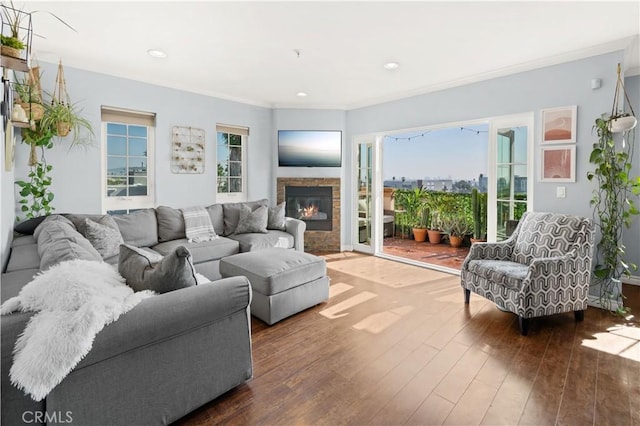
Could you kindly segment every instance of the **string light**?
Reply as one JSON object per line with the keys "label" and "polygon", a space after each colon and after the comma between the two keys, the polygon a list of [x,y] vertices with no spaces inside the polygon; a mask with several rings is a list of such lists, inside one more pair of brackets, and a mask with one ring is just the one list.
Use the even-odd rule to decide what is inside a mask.
{"label": "string light", "polygon": [[[385,138],[394,139],[392,140],[399,141],[404,140],[409,141],[426,136],[427,134],[431,132],[432,131],[427,131],[420,134],[413,135],[408,137],[400,137],[385,135]],[[488,131],[482,130],[478,130],[464,127],[460,127],[461,132],[463,131],[467,131],[475,133],[478,135],[481,133],[488,133]]]}

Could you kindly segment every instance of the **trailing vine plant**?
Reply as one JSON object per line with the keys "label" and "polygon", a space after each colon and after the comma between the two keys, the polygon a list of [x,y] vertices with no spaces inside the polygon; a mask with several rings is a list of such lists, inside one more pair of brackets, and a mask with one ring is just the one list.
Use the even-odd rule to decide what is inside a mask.
{"label": "trailing vine plant", "polygon": [[[589,161],[595,165],[595,170],[588,172],[587,178],[596,184],[591,201],[594,211],[594,218],[600,229],[601,238],[597,245],[595,276],[595,283],[600,289],[600,304],[611,312],[614,302],[621,302],[624,298],[621,289],[621,276],[630,275],[631,271],[637,269],[637,265],[625,261],[625,247],[622,241],[623,230],[631,225],[634,215],[638,215],[639,212],[631,195],[640,195],[640,176],[634,177],[630,176],[635,138],[635,129],[616,134],[611,131],[611,119],[604,116],[595,120],[594,130],[597,134],[598,140],[593,146]],[[628,313],[628,309],[619,304],[616,312],[620,314]],[[621,135],[620,141],[616,142],[616,135]],[[617,143],[622,147],[617,148]]]}
{"label": "trailing vine plant", "polygon": [[[26,218],[34,218],[40,216],[52,214],[54,208],[51,204],[54,198],[54,195],[50,188],[52,181],[50,174],[53,168],[51,165],[47,164],[43,150],[53,148],[52,139],[55,133],[37,126],[35,130],[29,129],[23,129],[22,134],[23,141],[31,146],[31,150],[29,162],[30,170],[28,176],[28,180],[19,180],[15,182],[20,188],[19,192],[20,198],[18,202]],[[41,149],[41,157],[38,161],[37,154],[37,149]]]}

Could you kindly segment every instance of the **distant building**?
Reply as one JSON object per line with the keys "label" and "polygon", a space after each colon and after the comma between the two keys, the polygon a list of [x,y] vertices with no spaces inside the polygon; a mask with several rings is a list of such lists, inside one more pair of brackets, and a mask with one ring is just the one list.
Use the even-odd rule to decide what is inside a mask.
{"label": "distant building", "polygon": [[398,189],[412,189],[418,187],[417,185],[417,181],[415,180],[407,180],[403,182],[404,181],[398,180],[386,180],[383,182],[383,186],[386,187]]}
{"label": "distant building", "polygon": [[481,173],[479,176],[478,183],[477,188],[478,186],[478,191],[482,193],[486,193],[488,190],[488,178]]}
{"label": "distant building", "polygon": [[423,181],[424,188],[431,191],[450,191],[453,186],[453,179],[427,179]]}
{"label": "distant building", "polygon": [[514,181],[514,187],[515,193],[527,193],[527,177],[525,176],[515,176]]}

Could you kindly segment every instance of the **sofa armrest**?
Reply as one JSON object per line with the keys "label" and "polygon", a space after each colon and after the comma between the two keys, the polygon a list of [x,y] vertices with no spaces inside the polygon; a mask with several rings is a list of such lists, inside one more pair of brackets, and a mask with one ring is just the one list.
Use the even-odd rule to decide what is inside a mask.
{"label": "sofa armrest", "polygon": [[570,288],[580,288],[585,290],[585,296],[588,291],[591,279],[591,270],[584,267],[584,262],[591,263],[588,259],[582,259],[578,257],[575,250],[561,256],[548,257],[544,258],[535,258],[529,266],[527,275],[524,281],[523,291],[529,293],[532,289],[536,291],[541,288],[559,288],[563,287]]}
{"label": "sofa armrest", "polygon": [[285,219],[285,231],[290,234],[294,236],[294,246],[295,250],[299,251],[304,252],[304,233],[306,229],[306,224],[303,220],[287,217]]}
{"label": "sofa armrest", "polygon": [[223,279],[208,283],[173,291],[145,299],[130,311],[123,315],[116,321],[103,329],[95,338],[92,349],[76,368],[76,370],[84,368],[130,350],[153,344],[222,320],[239,311],[245,311],[249,322],[249,307],[252,292],[249,282],[243,275]]}
{"label": "sofa armrest", "polygon": [[510,239],[504,241],[491,243],[487,242],[480,242],[472,244],[468,254],[462,266],[462,270],[466,270],[468,263],[472,260],[479,260],[488,259],[505,261],[510,260],[512,255],[515,244],[515,239],[510,238]]}

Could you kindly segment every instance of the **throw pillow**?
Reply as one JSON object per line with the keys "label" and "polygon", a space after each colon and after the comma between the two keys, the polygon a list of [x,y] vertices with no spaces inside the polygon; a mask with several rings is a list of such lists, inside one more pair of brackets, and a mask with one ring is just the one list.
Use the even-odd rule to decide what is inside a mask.
{"label": "throw pillow", "polygon": [[151,290],[159,293],[163,293],[191,286],[197,285],[196,273],[193,265],[190,251],[185,246],[180,246],[166,256],[158,263],[152,263],[148,253],[134,246],[123,244],[120,248],[120,255],[118,269],[119,273],[125,278],[128,285],[136,291]]}
{"label": "throw pillow", "polygon": [[224,203],[223,208],[224,236],[234,234],[239,221],[240,209],[242,205],[248,206],[252,211],[257,208],[263,206],[268,206],[269,202],[267,199],[260,199],[262,200],[234,203]]}
{"label": "throw pillow", "polygon": [[268,213],[268,218],[267,229],[285,231],[285,213],[286,202],[282,202],[276,206],[269,208]]}
{"label": "throw pillow", "polygon": [[125,243],[139,247],[150,247],[158,244],[158,226],[155,209],[150,208],[140,210],[127,214],[122,214],[114,215],[113,218],[121,232]]}
{"label": "throw pillow", "polygon": [[14,231],[21,234],[26,235],[33,235],[34,232],[37,226],[49,216],[40,216],[38,217],[24,220],[18,223],[14,227]]}
{"label": "throw pillow", "polygon": [[158,225],[158,237],[160,242],[164,242],[184,238],[186,237],[185,230],[185,225],[183,215],[180,210],[165,206],[158,206],[156,209],[156,213]]}
{"label": "throw pillow", "polygon": [[[111,217],[107,215],[97,223],[87,217],[84,222],[85,232],[85,236],[102,257],[104,259],[114,256],[118,254],[120,245],[124,243],[122,236],[115,222]],[[108,222],[112,225],[107,225]]]}
{"label": "throw pillow", "polygon": [[40,233],[47,225],[44,224],[54,222],[59,222],[64,223],[68,225],[75,231],[77,229],[73,223],[65,217],[57,214],[52,214],[54,215],[45,216],[43,221],[34,229],[33,236],[36,240],[38,240]]}
{"label": "throw pillow", "polygon": [[40,269],[45,270],[54,265],[63,261],[78,259],[102,261],[102,257],[85,237],[82,236],[69,221],[52,219],[43,221],[38,227],[37,232],[37,239],[38,253],[40,256]]}
{"label": "throw pillow", "polygon": [[117,224],[113,221],[103,222],[104,217],[110,215],[94,214],[68,214],[64,216],[71,221],[75,227],[82,235],[86,237],[86,232],[85,219],[89,219],[95,222],[114,227],[116,229],[118,229]]}
{"label": "throw pillow", "polygon": [[258,207],[256,210],[252,211],[250,207],[246,205],[242,205],[240,208],[240,212],[238,224],[235,231],[235,234],[253,233],[267,233],[268,211],[268,207],[264,206]]}
{"label": "throw pillow", "polygon": [[204,207],[192,207],[188,208],[182,209],[182,214],[184,218],[185,232],[188,242],[202,242],[211,241],[218,238],[216,234],[210,217],[207,211]]}

